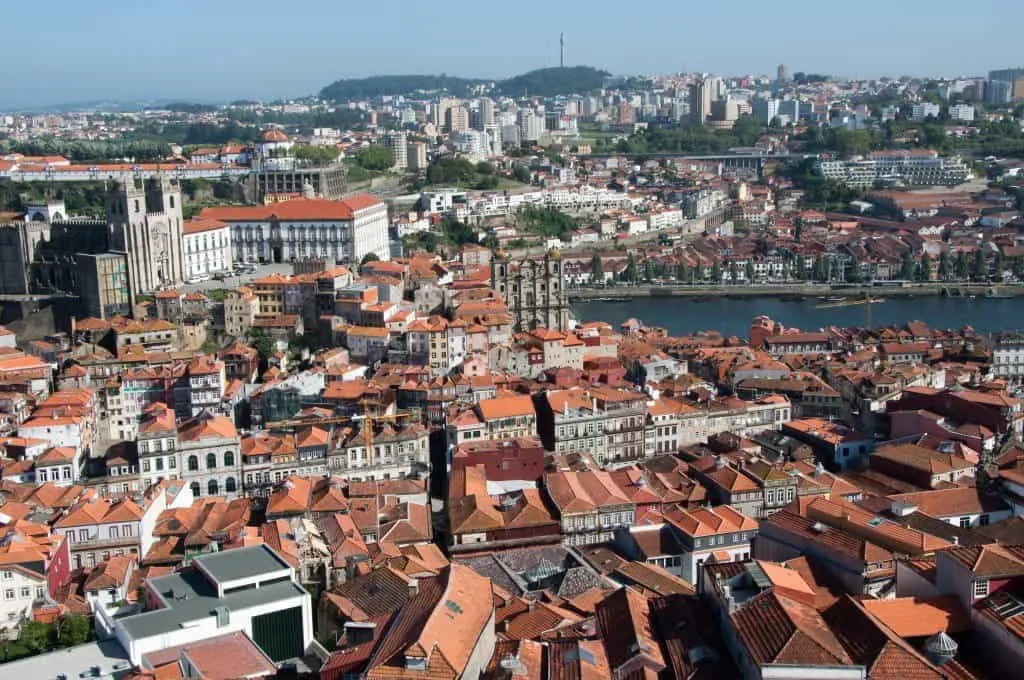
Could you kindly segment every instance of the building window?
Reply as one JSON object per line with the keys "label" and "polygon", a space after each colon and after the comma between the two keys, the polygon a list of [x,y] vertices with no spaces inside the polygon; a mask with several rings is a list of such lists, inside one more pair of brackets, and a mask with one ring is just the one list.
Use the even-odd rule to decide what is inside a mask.
{"label": "building window", "polygon": [[16,591],[12,588],[4,590],[4,596],[5,600],[11,600],[15,599],[15,595]]}
{"label": "building window", "polygon": [[201,494],[201,490],[199,482],[193,482],[189,485],[194,497],[199,497]]}
{"label": "building window", "polygon": [[975,598],[983,598],[987,596],[989,592],[989,583],[987,579],[982,579],[974,582],[973,590]]}
{"label": "building window", "polygon": [[187,466],[189,471],[198,471],[199,467],[198,458],[194,455],[189,456]]}
{"label": "building window", "polygon": [[13,572],[8,570],[6,570],[2,572],[2,579],[5,580],[12,580],[13,578]]}
{"label": "building window", "polygon": [[988,514],[982,514],[979,518],[979,524],[982,526],[989,526],[990,518]]}
{"label": "building window", "polygon": [[209,453],[206,457],[206,465],[207,469],[212,469],[216,467],[216,457],[214,453]]}
{"label": "building window", "polygon": [[213,479],[208,482],[208,495],[214,496],[218,494],[219,490],[219,486],[216,479]]}
{"label": "building window", "polygon": [[176,460],[174,456],[172,456],[168,458],[168,468],[173,469],[177,468],[176,467]]}
{"label": "building window", "polygon": [[37,586],[35,589],[35,595],[36,599],[41,599],[44,597],[45,591],[43,586]]}
{"label": "building window", "polygon": [[230,467],[234,465],[234,457],[232,451],[227,451],[224,455],[224,466]]}
{"label": "building window", "polygon": [[236,482],[234,477],[228,477],[225,481],[225,491],[228,493],[232,493],[236,491]]}

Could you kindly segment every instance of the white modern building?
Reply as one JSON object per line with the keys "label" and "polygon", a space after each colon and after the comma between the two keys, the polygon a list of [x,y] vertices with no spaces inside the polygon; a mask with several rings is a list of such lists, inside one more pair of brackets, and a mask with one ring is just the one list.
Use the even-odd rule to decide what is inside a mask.
{"label": "white modern building", "polygon": [[183,229],[185,268],[185,279],[189,280],[230,270],[232,266],[230,227],[228,223],[213,219],[193,219],[184,224]]}
{"label": "white modern building", "polygon": [[144,586],[144,613],[116,618],[101,608],[96,610],[96,626],[100,637],[112,636],[122,647],[133,664],[139,665],[146,654],[201,641],[228,633],[243,631],[275,664],[301,657],[313,642],[312,609],[310,596],[297,581],[294,568],[266,544],[197,556],[187,570],[147,580]]}
{"label": "white modern building", "polygon": [[854,187],[872,187],[877,183],[890,186],[957,186],[967,181],[972,176],[969,167],[959,156],[944,158],[938,156],[937,152],[924,150],[896,150],[872,153],[867,159],[839,160],[820,160],[815,162],[815,171],[825,178],[835,180]]}
{"label": "white modern building", "polygon": [[973,122],[975,117],[975,109],[973,106],[965,104],[958,104],[949,106],[949,115],[951,120],[963,122]]}
{"label": "white modern building", "polygon": [[341,200],[311,199],[300,198],[265,206],[216,207],[203,210],[200,218],[219,220],[230,224],[233,261],[278,263],[299,261],[312,258],[327,258],[339,263],[359,263],[366,254],[372,253],[382,260],[390,260],[388,233],[389,222],[386,204],[372,195],[358,194]]}
{"label": "white modern building", "polygon": [[941,107],[937,104],[926,102],[922,102],[913,105],[911,114],[911,118],[916,121],[922,121],[929,117],[939,118]]}

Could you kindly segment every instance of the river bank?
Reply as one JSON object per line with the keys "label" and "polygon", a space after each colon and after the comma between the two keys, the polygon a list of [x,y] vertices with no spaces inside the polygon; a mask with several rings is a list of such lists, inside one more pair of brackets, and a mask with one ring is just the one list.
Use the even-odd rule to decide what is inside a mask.
{"label": "river bank", "polygon": [[904,287],[892,285],[878,286],[864,286],[811,284],[748,286],[687,286],[665,285],[618,286],[603,288],[572,288],[567,293],[570,301],[611,300],[630,300],[640,298],[702,298],[802,298],[835,297],[854,298],[869,295],[873,298],[896,298],[931,297],[969,298],[970,296],[992,298],[1009,298],[1024,297],[1024,285],[955,284],[915,283]]}

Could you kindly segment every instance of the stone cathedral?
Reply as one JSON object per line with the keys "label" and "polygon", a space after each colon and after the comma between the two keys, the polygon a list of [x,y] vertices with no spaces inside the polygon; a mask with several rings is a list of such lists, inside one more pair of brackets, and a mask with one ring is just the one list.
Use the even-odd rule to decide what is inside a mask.
{"label": "stone cathedral", "polygon": [[166,178],[119,182],[108,191],[106,208],[111,250],[126,252],[130,288],[134,305],[136,295],[158,291],[161,287],[181,284],[183,277],[183,225],[181,191],[177,182]]}
{"label": "stone cathedral", "polygon": [[513,319],[513,331],[520,332],[542,327],[560,331],[569,330],[570,319],[562,258],[556,249],[548,251],[542,260],[534,259],[512,262],[500,252],[491,263],[491,284],[507,306]]}

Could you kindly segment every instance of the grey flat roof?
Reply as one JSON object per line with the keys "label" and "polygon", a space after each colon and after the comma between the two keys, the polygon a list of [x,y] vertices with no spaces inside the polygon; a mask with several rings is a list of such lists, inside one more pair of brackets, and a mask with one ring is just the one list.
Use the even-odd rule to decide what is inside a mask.
{"label": "grey flat roof", "polygon": [[194,561],[200,563],[209,574],[220,583],[293,568],[272,549],[264,545],[258,545],[249,547],[230,550],[196,557]]}
{"label": "grey flat roof", "polygon": [[[23,678],[27,680],[56,680],[59,674],[66,674],[68,678],[77,679],[81,673],[89,671],[94,666],[100,666],[101,676],[89,676],[101,680],[108,678],[120,678],[133,670],[127,654],[116,640],[102,642],[93,642],[5,663],[0,666],[0,677],[9,678]],[[114,671],[114,664],[118,664],[122,667]]]}
{"label": "grey flat roof", "polygon": [[[191,569],[150,580],[150,585],[168,601],[170,607],[123,617],[118,619],[128,634],[135,639],[149,637],[179,629],[182,623],[214,616],[215,607],[224,606],[233,612],[301,595],[308,595],[305,590],[290,580],[273,583],[256,588],[250,588],[229,593],[218,599],[216,588],[197,571]],[[238,550],[229,552],[244,552]]]}

